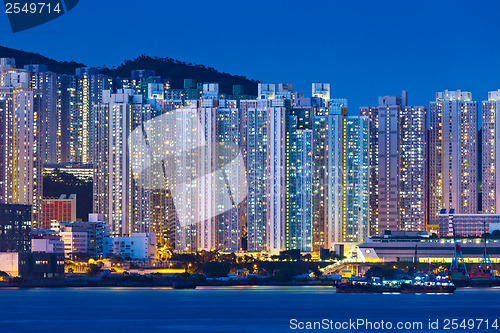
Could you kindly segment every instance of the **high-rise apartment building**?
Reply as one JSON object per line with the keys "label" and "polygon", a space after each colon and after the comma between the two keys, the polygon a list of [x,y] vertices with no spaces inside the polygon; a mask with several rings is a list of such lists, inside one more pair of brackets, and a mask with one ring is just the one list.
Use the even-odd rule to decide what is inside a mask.
{"label": "high-rise apartment building", "polygon": [[378,107],[360,107],[360,115],[368,117],[369,121],[369,199],[369,203],[370,235],[379,235],[379,215],[378,210],[379,206],[378,195],[379,191],[378,176],[378,165],[379,161],[378,156],[379,142],[379,135],[378,131],[379,127],[378,111]]}
{"label": "high-rise apartment building", "polygon": [[299,249],[304,252],[312,252],[312,180],[313,158],[313,116],[315,108],[322,106],[322,99],[317,98],[299,98],[294,100],[294,104],[291,108],[287,109],[285,121],[286,134],[285,149],[286,156],[285,163],[285,184],[286,188],[285,203],[285,247],[287,250],[292,249]]}
{"label": "high-rise apartment building", "polygon": [[95,133],[92,132],[93,124],[96,123],[96,117],[93,113],[93,107],[103,101],[103,91],[112,89],[112,78],[98,73],[98,69],[89,67],[76,68],[76,120],[72,125],[76,126],[77,132],[76,153],[77,159],[73,162],[92,163],[93,159],[91,151],[94,144]]}
{"label": "high-rise apartment building", "polygon": [[412,107],[407,104],[407,93],[403,91],[402,96],[385,96],[379,98],[379,105],[375,107],[364,107],[360,109],[360,114],[368,117],[370,133],[370,213],[371,233],[377,234],[384,230],[408,230],[419,231],[426,230],[427,220],[426,178],[427,162],[426,129],[427,107]]}
{"label": "high-rise apartment building", "polygon": [[32,222],[35,228],[40,221],[41,215],[43,183],[42,175],[40,125],[42,91],[35,89],[29,88],[29,75],[27,71],[12,68],[2,70],[0,74],[0,184],[0,203],[32,205]]}
{"label": "high-rise apartment building", "polygon": [[78,149],[78,139],[79,134],[78,129],[79,120],[77,116],[77,105],[76,100],[77,96],[76,87],[76,77],[72,75],[58,74],[57,77],[57,95],[56,110],[57,114],[56,145],[56,159],[57,163],[75,163],[82,159],[77,155]]}
{"label": "high-rise apartment building", "polygon": [[427,108],[420,106],[404,106],[400,109],[399,118],[400,133],[398,154],[399,156],[399,229],[407,231],[425,231],[427,226],[427,219],[428,207],[427,203],[428,193],[427,189],[428,173],[427,162],[428,164],[427,147]]}
{"label": "high-rise apartment building", "polygon": [[429,162],[429,178],[430,190],[429,207],[430,211],[429,224],[437,227],[440,209],[454,209],[459,214],[477,214],[478,196],[478,106],[476,101],[472,101],[471,92],[455,91],[445,91],[436,93],[436,100],[430,103]]}
{"label": "high-rise apartment building", "polygon": [[482,212],[490,214],[500,214],[500,187],[500,90],[497,91],[492,91],[488,93],[488,100],[482,102],[482,136],[481,140],[482,144],[482,198]]}
{"label": "high-rise apartment building", "polygon": [[248,189],[247,210],[247,235],[248,251],[254,252],[267,251],[275,254],[284,249],[285,219],[285,140],[286,133],[285,120],[287,111],[291,106],[291,100],[275,99],[275,84],[259,84],[259,100],[245,100],[240,102],[243,127],[242,149],[247,168]]}
{"label": "high-rise apartment building", "polygon": [[313,203],[313,249],[316,253],[323,248],[334,250],[337,243],[362,242],[369,234],[369,218],[368,203],[369,196],[368,149],[368,118],[363,116],[347,116],[347,99],[333,99],[328,101],[326,108],[316,108],[314,120]]}
{"label": "high-rise apartment building", "polygon": [[57,163],[57,131],[58,127],[57,106],[57,82],[58,74],[48,71],[48,70],[46,65],[27,65],[23,68],[30,73],[30,80],[29,87],[42,91],[40,119],[41,158],[43,163]]}
{"label": "high-rise apartment building", "polygon": [[94,146],[96,155],[99,159],[94,177],[94,213],[103,213],[105,221],[109,224],[111,234],[117,236],[127,236],[132,232],[149,230],[149,173],[144,173],[139,176],[134,177],[129,156],[131,149],[136,159],[144,161],[146,152],[129,145],[129,136],[135,128],[139,127],[148,120],[151,114],[150,106],[143,106],[141,95],[134,95],[133,90],[125,89],[113,94],[107,89],[103,94],[103,102],[94,108],[95,119],[101,122],[94,128],[96,133],[95,140],[100,143]]}
{"label": "high-rise apartment building", "polygon": [[343,155],[344,156],[343,167],[343,173],[344,177],[343,184],[343,213],[342,242],[349,242],[360,243],[365,241],[366,237],[370,235],[369,224],[369,153],[369,119],[365,116],[348,116],[345,121]]}

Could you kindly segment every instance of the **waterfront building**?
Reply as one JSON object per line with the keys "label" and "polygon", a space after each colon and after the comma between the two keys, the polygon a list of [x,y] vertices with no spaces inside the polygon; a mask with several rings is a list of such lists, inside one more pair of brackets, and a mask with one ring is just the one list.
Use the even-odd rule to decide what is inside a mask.
{"label": "waterfront building", "polygon": [[50,229],[52,220],[56,220],[60,222],[70,222],[76,220],[76,194],[67,195],[63,194],[58,198],[54,198],[44,197],[42,207],[42,212],[41,229]]}
{"label": "waterfront building", "polygon": [[460,214],[476,214],[478,210],[478,102],[472,100],[471,92],[455,91],[446,91],[436,93],[436,100],[430,103],[429,162],[429,182],[430,186],[429,193],[430,224],[437,225],[441,209],[453,209]]}
{"label": "waterfront building", "polygon": [[118,257],[126,259],[148,260],[152,260],[156,259],[156,236],[152,233],[133,233],[128,237],[108,237],[104,238],[104,258],[111,258]]}
{"label": "waterfront building", "polygon": [[[451,262],[453,255],[455,246],[453,238],[430,238],[426,232],[403,232],[385,231],[380,236],[374,237],[369,237],[365,243],[360,244],[356,250],[357,260],[364,262],[404,262],[411,263],[415,262],[426,263],[442,263]],[[484,239],[480,238],[462,238],[458,237],[457,241],[462,251],[466,263],[479,263],[483,254],[484,248]],[[493,263],[500,263],[500,240],[496,239],[490,239],[487,246],[489,254]]]}
{"label": "waterfront building", "polygon": [[500,214],[456,214],[454,209],[450,209],[447,213],[446,209],[442,209],[439,216],[439,237],[453,237],[453,229],[455,232],[455,236],[460,237],[482,237],[484,233],[489,233],[491,229],[490,226],[500,224]]}
{"label": "waterfront building", "polygon": [[32,213],[31,205],[9,204],[0,203],[0,252],[29,252],[31,247],[30,236],[32,223],[31,219]]}
{"label": "waterfront building", "polygon": [[51,253],[35,252],[31,253],[27,252],[0,252],[0,271],[6,272],[10,277],[16,277],[37,279],[46,278],[64,278],[64,269],[65,265],[64,256],[62,253]]}

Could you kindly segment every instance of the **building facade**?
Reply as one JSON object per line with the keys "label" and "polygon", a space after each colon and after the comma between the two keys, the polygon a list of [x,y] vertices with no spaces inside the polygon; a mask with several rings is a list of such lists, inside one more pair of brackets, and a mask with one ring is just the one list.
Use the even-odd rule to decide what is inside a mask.
{"label": "building facade", "polygon": [[441,209],[452,209],[461,214],[476,214],[478,210],[478,103],[472,100],[471,92],[447,91],[436,93],[436,101],[430,102],[429,163],[429,182],[430,186],[429,193],[430,224],[437,225]]}
{"label": "building facade", "polygon": [[51,225],[51,221],[55,220],[61,222],[69,222],[76,221],[76,194],[67,195],[63,194],[58,198],[43,198],[42,213],[41,228],[46,229],[50,229]]}
{"label": "building facade", "polygon": [[30,235],[32,223],[31,218],[31,206],[27,205],[13,204],[0,204],[0,252],[29,252],[31,248],[31,244]]}
{"label": "building facade", "polygon": [[500,185],[500,95],[500,90],[496,91],[492,91],[488,93],[488,100],[482,102],[482,152],[481,156],[482,162],[482,212],[490,214],[499,214],[500,212]]}

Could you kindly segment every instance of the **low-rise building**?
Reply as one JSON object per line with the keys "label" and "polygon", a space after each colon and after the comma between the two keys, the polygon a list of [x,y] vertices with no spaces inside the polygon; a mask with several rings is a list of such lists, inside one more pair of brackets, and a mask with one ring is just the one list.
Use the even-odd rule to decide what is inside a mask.
{"label": "low-rise building", "polygon": [[32,211],[31,205],[9,204],[0,204],[0,252],[29,252],[31,247],[30,242],[30,236],[32,220],[31,221]]}
{"label": "low-rise building", "polygon": [[64,252],[67,257],[78,259],[85,259],[89,258],[98,259],[102,257],[103,253],[103,239],[108,235],[107,226],[103,221],[102,214],[89,214],[89,222],[63,222],[53,221],[51,224],[51,228],[60,235],[62,240],[64,243]]}
{"label": "low-rise building", "polygon": [[44,253],[40,252],[34,253],[6,252],[0,252],[0,271],[5,271],[10,277],[33,278],[37,279],[44,278],[60,278],[64,277],[64,255],[61,253]]}
{"label": "low-rise building", "polygon": [[128,259],[148,260],[156,258],[156,245],[157,243],[155,233],[132,233],[130,237],[108,237],[104,238],[104,257],[108,258],[117,257]]}
{"label": "low-rise building", "polygon": [[32,230],[31,237],[31,252],[56,253],[60,253],[64,254],[64,243],[61,238],[61,237],[57,232],[52,230],[39,229],[37,230]]}
{"label": "low-rise building", "polygon": [[[368,237],[366,242],[358,245],[357,254],[358,261],[375,262],[431,262],[450,263],[452,259],[455,247],[454,238],[430,238],[426,232],[416,232],[392,231],[392,235],[386,230],[382,236],[378,236]],[[459,244],[466,262],[474,263],[478,263],[483,255],[484,247],[484,238],[457,238],[457,243]],[[496,263],[500,263],[500,239],[488,239],[487,248],[492,262]]]}
{"label": "low-rise building", "polygon": [[490,224],[496,224],[500,223],[500,214],[456,214],[454,209],[450,209],[447,214],[446,209],[441,209],[439,217],[439,237],[453,237],[453,226],[455,230],[455,236],[460,237],[480,237],[485,233],[490,233]]}
{"label": "low-rise building", "polygon": [[43,199],[42,210],[42,229],[51,229],[51,221],[67,222],[76,221],[76,194],[67,195],[63,194],[58,198],[53,198],[47,197]]}

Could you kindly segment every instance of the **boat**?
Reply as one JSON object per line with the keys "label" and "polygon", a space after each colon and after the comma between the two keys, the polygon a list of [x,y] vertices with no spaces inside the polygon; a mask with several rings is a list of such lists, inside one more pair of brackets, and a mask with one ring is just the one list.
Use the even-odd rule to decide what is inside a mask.
{"label": "boat", "polygon": [[455,293],[456,287],[447,275],[421,274],[415,276],[410,280],[391,280],[356,278],[342,281],[336,285],[336,289],[337,293]]}
{"label": "boat", "polygon": [[456,287],[449,277],[445,275],[423,274],[425,275],[416,275],[411,281],[407,283],[403,283],[401,287],[401,293],[455,293]]}
{"label": "boat", "polygon": [[392,281],[385,281],[379,278],[362,278],[356,277],[351,279],[345,280],[341,280],[341,282],[336,284],[336,289],[337,293],[400,293],[401,282],[400,280]]}

